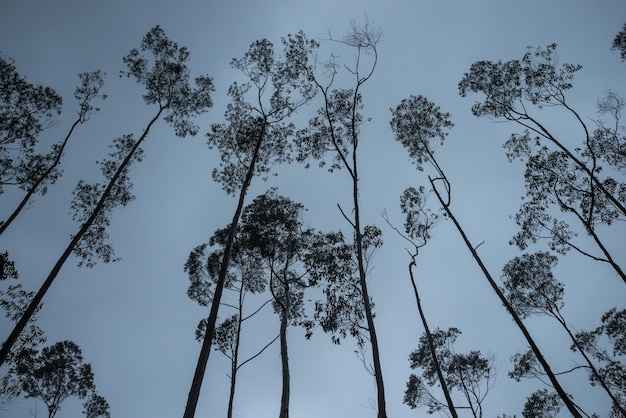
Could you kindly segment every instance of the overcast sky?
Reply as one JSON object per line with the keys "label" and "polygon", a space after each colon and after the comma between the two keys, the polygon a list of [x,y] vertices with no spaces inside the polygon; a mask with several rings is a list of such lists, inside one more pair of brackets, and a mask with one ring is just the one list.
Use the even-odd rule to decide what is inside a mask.
{"label": "overcast sky", "polygon": [[[136,200],[113,214],[109,235],[122,262],[80,270],[70,258],[45,298],[39,321],[50,343],[67,338],[77,342],[94,369],[97,389],[109,401],[113,418],[182,416],[201,344],[194,340],[195,325],[208,313],[186,297],[188,279],[182,268],[190,250],[230,221],[236,202],[211,180],[210,172],[219,160],[216,152],[207,149],[205,135],[211,123],[223,121],[228,85],[241,76],[229,67],[230,59],[243,55],[251,42],[265,37],[278,46],[280,37],[300,30],[319,40],[343,35],[353,18],[362,21],[366,15],[383,33],[376,73],[364,87],[364,115],[372,120],[363,127],[360,160],[363,222],[381,226],[386,245],[377,253],[370,279],[390,418],[426,416],[401,403],[410,369],[407,358],[422,332],[408,278],[405,245],[384,223],[380,214],[383,209],[400,226],[399,196],[406,187],[425,183],[389,130],[390,109],[410,94],[422,94],[451,114],[455,125],[446,144],[436,152],[453,185],[453,209],[476,245],[491,272],[498,278],[503,265],[520,251],[507,243],[517,229],[513,219],[523,193],[523,165],[508,163],[500,144],[518,127],[471,116],[470,107],[479,97],[460,98],[456,85],[474,61],[520,59],[528,46],[544,46],[556,41],[561,61],[582,64],[569,100],[588,120],[596,117],[595,102],[607,88],[624,92],[626,66],[609,46],[626,19],[626,3],[621,0],[497,1],[371,0],[181,1],[4,0],[0,9],[0,53],[12,59],[28,81],[53,87],[64,99],[64,111],[55,126],[44,133],[43,142],[63,139],[78,110],[72,95],[80,72],[100,69],[107,73],[102,110],[77,130],[63,160],[64,177],[11,226],[0,242],[0,250],[9,249],[26,289],[37,290],[77,229],[69,214],[71,192],[78,179],[99,179],[95,161],[104,157],[111,139],[126,133],[140,133],[155,111],[142,102],[140,87],[130,79],[118,77],[123,58],[154,25],[161,25],[170,39],[190,48],[192,75],[210,74],[215,80],[214,107],[197,121],[201,132],[196,138],[180,139],[161,121],[145,143],[145,160],[131,170]],[[497,384],[485,402],[485,416],[521,413],[526,396],[541,386],[536,382],[517,383],[506,377],[512,355],[526,344],[484,279],[450,222],[443,222],[418,259],[419,283],[431,327],[460,327],[459,352],[475,349],[495,355],[499,366]],[[289,329],[292,384],[291,417],[374,417],[369,401],[377,398],[373,379],[362,366],[350,339],[335,347],[321,331],[306,342],[300,329]],[[271,187],[309,208],[304,220],[312,227],[326,231],[349,228],[335,207],[338,202],[349,205],[347,172],[328,173],[295,165],[279,168],[280,175],[266,183],[255,180],[247,201]],[[566,314],[577,330],[596,328],[601,315],[611,307],[625,308],[626,289],[609,269],[572,256],[561,259],[556,276],[566,283]],[[280,402],[280,352],[277,344],[241,370],[235,402],[236,417],[264,418],[277,416]],[[228,361],[220,352],[211,353],[196,417],[224,417],[228,399]],[[558,371],[575,365],[565,335],[545,318],[527,322]],[[243,330],[243,357],[273,337],[280,327],[278,317],[270,312]],[[581,376],[565,387],[589,410],[607,415],[608,401]],[[36,404],[39,416],[45,415],[44,404],[31,399],[18,401],[11,412],[0,411],[0,416],[26,417]],[[624,264],[623,227],[610,233],[612,248]],[[2,219],[22,195],[8,190],[0,201]],[[66,401],[58,418],[79,416],[79,402]],[[320,103],[301,109],[297,121],[306,121]],[[569,120],[552,120],[552,128],[568,133]],[[325,59],[334,46],[324,43],[318,59]],[[0,340],[9,329],[8,322],[0,322]],[[581,140],[574,133],[570,145]]]}

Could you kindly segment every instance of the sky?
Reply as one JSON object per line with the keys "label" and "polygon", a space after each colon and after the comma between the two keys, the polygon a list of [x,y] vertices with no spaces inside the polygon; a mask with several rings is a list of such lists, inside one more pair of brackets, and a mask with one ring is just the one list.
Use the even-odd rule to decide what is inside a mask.
{"label": "sky", "polygon": [[[144,161],[131,169],[136,200],[113,213],[109,233],[120,262],[79,269],[75,258],[69,259],[45,298],[39,321],[50,343],[70,338],[82,348],[85,360],[92,364],[99,393],[109,401],[113,418],[181,416],[183,412],[201,344],[194,340],[195,325],[209,312],[186,297],[188,278],[182,268],[191,250],[229,222],[237,203],[210,178],[220,156],[205,145],[210,124],[222,122],[229,84],[241,77],[228,65],[232,58],[241,56],[253,41],[266,38],[278,45],[281,37],[300,30],[323,43],[317,59],[322,60],[335,48],[326,40],[343,36],[352,20],[363,21],[365,16],[383,32],[378,64],[371,80],[363,87],[364,115],[372,118],[362,129],[360,194],[363,222],[381,227],[385,242],[374,258],[369,284],[373,300],[390,418],[426,416],[426,411],[412,410],[401,402],[410,371],[408,357],[423,332],[408,278],[406,244],[382,221],[382,210],[400,227],[399,196],[406,187],[426,184],[424,175],[416,171],[389,128],[390,109],[410,95],[422,94],[449,112],[455,125],[445,145],[436,153],[453,186],[453,209],[480,253],[494,277],[500,277],[502,266],[520,251],[507,243],[517,230],[513,219],[523,193],[523,164],[508,162],[501,145],[518,127],[471,115],[470,107],[479,97],[460,98],[456,84],[474,61],[520,59],[528,47],[557,43],[561,61],[583,64],[568,100],[589,121],[597,117],[595,102],[608,88],[624,93],[625,65],[609,46],[626,20],[626,3],[617,0],[483,1],[371,0],[182,1],[3,0],[0,15],[0,54],[11,59],[29,82],[51,86],[64,98],[63,113],[41,139],[43,144],[63,139],[78,110],[72,96],[80,72],[100,69],[107,74],[101,111],[77,129],[63,160],[64,175],[43,197],[39,195],[0,240],[0,250],[10,250],[25,289],[37,290],[78,227],[69,216],[72,189],[79,179],[100,179],[96,161],[105,157],[111,140],[125,133],[139,133],[156,111],[142,102],[140,85],[117,75],[124,69],[122,59],[154,25],[161,25],[170,39],[190,48],[192,76],[207,74],[215,79],[214,108],[196,120],[201,132],[195,137],[179,139],[165,123],[159,121],[146,141]],[[508,378],[509,358],[526,344],[490,288],[450,222],[442,222],[435,231],[433,240],[419,254],[417,272],[424,308],[433,328],[459,327],[463,332],[456,344],[459,352],[477,349],[498,359],[497,383],[485,401],[485,416],[521,414],[525,397],[541,386],[536,382],[515,382]],[[371,404],[376,398],[374,381],[355,354],[355,343],[349,339],[336,346],[320,330],[307,342],[301,329],[289,330],[291,370],[291,417],[375,417]],[[348,174],[295,165],[280,167],[278,177],[253,183],[247,202],[272,187],[308,208],[304,221],[322,231],[349,230],[336,205],[350,206]],[[611,307],[625,308],[626,288],[609,269],[573,256],[562,257],[556,272],[566,284],[565,314],[578,331],[597,327],[601,315]],[[276,417],[280,402],[280,361],[278,344],[240,370],[235,401],[236,417]],[[211,352],[197,412],[198,417],[224,416],[228,405],[228,361],[220,352]],[[564,334],[546,318],[526,321],[557,370],[575,365]],[[251,354],[279,331],[279,318],[269,311],[244,330],[242,351]],[[580,375],[565,385],[582,405],[606,417],[609,402]],[[19,399],[0,417],[29,417],[34,409],[43,417],[45,406],[33,399]],[[567,119],[553,118],[547,123],[576,144],[581,136]],[[607,233],[609,243],[622,264],[624,227],[620,224]],[[6,216],[22,195],[9,189],[0,199],[0,215]],[[82,409],[78,401],[67,400],[58,418],[77,416]],[[294,120],[302,126],[319,105],[318,101],[302,109]],[[10,323],[0,321],[0,338],[9,333]]]}

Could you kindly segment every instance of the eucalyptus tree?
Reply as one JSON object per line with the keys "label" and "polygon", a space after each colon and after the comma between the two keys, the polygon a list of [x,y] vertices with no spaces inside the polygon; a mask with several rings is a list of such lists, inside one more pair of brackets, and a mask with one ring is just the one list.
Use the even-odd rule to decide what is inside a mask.
{"label": "eucalyptus tree", "polygon": [[[47,185],[55,182],[61,173],[59,166],[66,146],[76,127],[86,122],[92,114],[100,110],[92,104],[93,100],[99,97],[105,99],[106,95],[99,93],[104,83],[104,75],[100,70],[91,72],[85,72],[78,75],[82,83],[75,90],[74,95],[79,105],[79,111],[77,116],[63,140],[53,145],[51,152],[45,155],[33,154],[24,150],[29,159],[20,158],[20,163],[16,170],[15,176],[20,179],[19,184],[22,189],[27,192],[4,223],[0,223],[0,235],[5,231],[21,212],[35,193],[45,194],[47,190]],[[0,92],[3,97],[9,96]],[[7,87],[3,83],[2,88]]]}
{"label": "eucalyptus tree", "polygon": [[279,418],[288,418],[290,401],[290,373],[288,349],[287,329],[289,325],[301,325],[304,315],[304,292],[309,284],[306,280],[307,272],[303,262],[306,253],[312,244],[313,230],[304,228],[302,217],[304,206],[285,197],[276,195],[274,190],[258,197],[243,211],[241,223],[241,244],[245,249],[264,261],[264,267],[269,275],[269,288],[272,298],[274,310],[280,317],[280,348],[282,383],[281,400]]}
{"label": "eucalyptus tree", "polygon": [[567,323],[562,312],[564,304],[564,285],[555,279],[552,270],[556,265],[558,260],[553,254],[545,252],[539,252],[532,254],[524,254],[520,257],[516,257],[507,263],[503,269],[503,275],[506,279],[503,284],[503,291],[507,300],[523,319],[535,315],[544,315],[554,318],[564,329],[572,342],[572,346],[581,354],[585,361],[586,367],[590,372],[590,379],[594,386],[597,382],[610,398],[615,409],[620,411],[626,417],[626,410],[621,405],[615,394],[611,390],[589,356],[576,338],[575,333]]}
{"label": "eucalyptus tree", "polygon": [[157,109],[137,140],[133,134],[124,135],[114,140],[109,158],[98,162],[105,179],[103,183],[87,183],[81,180],[76,186],[72,203],[73,219],[79,222],[80,227],[52,269],[44,282],[4,343],[0,352],[0,365],[5,362],[15,342],[34,313],[67,259],[74,253],[79,259],[79,265],[93,266],[98,258],[107,263],[116,259],[112,246],[107,241],[108,235],[106,231],[112,211],[119,206],[125,206],[133,199],[129,171],[131,164],[141,160],[143,153],[140,147],[147,137],[151,128],[161,117],[174,129],[176,136],[183,137],[195,134],[199,131],[192,118],[207,111],[212,106],[211,95],[214,85],[210,77],[202,76],[195,79],[196,88],[190,85],[190,73],[187,63],[190,54],[187,49],[168,39],[163,29],[156,25],[143,37],[140,49],[133,49],[122,59],[128,68],[119,75],[134,78],[145,87],[144,101]]}
{"label": "eucalyptus tree", "polygon": [[[220,304],[235,311],[229,315],[216,327],[213,342],[214,349],[223,353],[231,361],[230,380],[230,389],[227,416],[232,418],[238,372],[240,368],[259,355],[279,337],[276,337],[263,347],[256,354],[245,360],[240,360],[240,352],[242,331],[244,322],[256,315],[262,308],[268,304],[269,300],[256,308],[250,313],[245,300],[249,294],[258,294],[266,291],[268,279],[263,267],[262,260],[257,254],[249,252],[241,242],[240,233],[237,233],[231,253],[231,259],[227,273],[224,288],[233,294],[233,298],[225,298]],[[219,277],[220,265],[230,228],[216,230],[209,243],[200,245],[192,250],[185,265],[185,270],[189,276],[190,284],[187,292],[188,296],[202,306],[209,306],[213,298],[213,288]],[[206,317],[200,321],[196,330],[196,340],[202,341],[206,331]],[[209,246],[214,248],[210,253]]]}
{"label": "eucalyptus tree", "polygon": [[18,73],[13,61],[0,57],[0,194],[4,192],[4,187],[10,185],[18,186],[27,190],[34,177],[34,173],[41,169],[44,157],[38,153],[38,143],[41,132],[50,127],[55,121],[55,117],[61,114],[62,106],[62,98],[50,87],[38,86],[30,83]]}
{"label": "eucalyptus tree", "polygon": [[[626,274],[601,238],[598,229],[601,224],[607,226],[626,219],[626,183],[619,180],[623,175],[623,135],[620,135],[619,118],[621,109],[618,102],[603,100],[605,114],[609,113],[615,119],[614,128],[599,120],[596,129],[591,129],[580,114],[571,107],[565,93],[573,87],[574,74],[581,69],[581,65],[567,64],[559,65],[555,43],[544,48],[529,49],[522,59],[503,62],[480,61],[473,64],[458,84],[461,97],[474,93],[482,93],[486,97],[472,106],[472,113],[478,117],[485,116],[516,123],[523,128],[522,133],[514,133],[505,144],[509,160],[521,159],[526,161],[525,183],[526,197],[515,218],[521,230],[511,241],[522,249],[546,236],[550,239],[550,247],[562,253],[571,249],[594,260],[609,263],[626,284]],[[572,240],[578,234],[565,219],[550,208],[568,215],[581,225],[584,232],[592,238],[601,254],[594,254]],[[578,146],[570,147],[572,131],[559,132],[559,127],[549,125],[554,115],[572,118],[573,123],[567,125],[579,137]],[[540,120],[543,107],[551,109],[545,120]]]}
{"label": "eucalyptus tree", "polygon": [[[421,335],[418,349],[411,353],[409,357],[411,369],[422,369],[421,377],[414,374],[410,375],[403,401],[412,408],[426,407],[429,414],[440,411],[449,406],[438,399],[432,392],[430,388],[440,382],[438,374],[442,373],[447,387],[451,391],[458,391],[466,403],[456,406],[459,409],[469,409],[473,417],[478,418],[483,417],[483,402],[494,382],[495,374],[495,367],[494,360],[483,356],[479,351],[471,351],[467,354],[460,354],[455,351],[454,344],[461,332],[458,328],[449,328],[445,331],[437,328],[429,335]],[[432,355],[433,346],[437,355]]]}
{"label": "eucalyptus tree", "polygon": [[237,205],[231,221],[207,322],[206,329],[183,416],[189,418],[194,416],[215,330],[215,326],[236,232],[248,190],[255,176],[266,178],[271,174],[275,165],[290,161],[291,144],[289,140],[295,129],[293,123],[288,122],[289,117],[314,96],[315,92],[309,76],[313,69],[312,54],[319,44],[300,32],[282,39],[283,49],[282,56],[275,52],[273,44],[265,39],[254,42],[242,58],[231,60],[231,66],[244,74],[247,79],[244,83],[233,82],[228,91],[231,101],[226,110],[224,123],[212,125],[208,138],[209,148],[217,148],[220,154],[220,164],[212,172],[213,179],[219,183],[228,195],[238,195]]}
{"label": "eucalyptus tree", "polygon": [[359,196],[358,148],[361,137],[362,113],[363,106],[362,90],[364,86],[372,77],[378,61],[378,44],[382,35],[379,31],[373,28],[370,22],[366,21],[361,27],[353,21],[350,29],[339,43],[351,49],[355,56],[353,65],[343,64],[353,81],[352,88],[335,88],[335,81],[339,71],[339,65],[333,57],[327,66],[331,76],[326,80],[311,73],[310,76],[322,97],[323,102],[314,118],[310,119],[308,128],[298,131],[297,142],[299,149],[298,160],[304,162],[311,158],[320,160],[320,168],[326,164],[325,156],[332,155],[329,171],[344,168],[348,173],[352,182],[352,208],[350,217],[339,205],[339,210],[353,229],[355,255],[358,267],[359,291],[362,297],[368,337],[372,349],[373,371],[377,388],[377,398],[378,418],[387,417],[384,386],[378,341],[367,283],[367,274],[364,243]]}
{"label": "eucalyptus tree", "polygon": [[[3,380],[3,389],[8,391],[17,396],[23,393],[26,398],[37,398],[42,400],[48,409],[48,418],[53,418],[59,411],[63,402],[68,398],[73,397],[84,399],[91,395],[85,403],[85,414],[88,418],[103,417],[110,417],[106,400],[96,393],[93,372],[90,364],[84,362],[81,349],[73,341],[65,340],[43,348],[40,353],[38,349],[25,349],[19,352],[9,373],[11,379]],[[7,388],[5,382],[9,383]]]}
{"label": "eucalyptus tree", "polygon": [[[433,338],[424,311],[413,270],[417,267],[416,259],[421,248],[425,246],[431,237],[431,231],[441,217],[440,213],[434,212],[427,206],[425,188],[421,185],[419,189],[411,188],[406,189],[400,199],[402,212],[407,216],[404,225],[405,233],[400,232],[396,227],[391,224],[386,213],[383,214],[385,220],[395,231],[411,245],[413,251],[407,250],[410,257],[408,269],[420,319],[424,328],[424,334],[431,357],[432,368],[436,373],[437,378],[443,392],[448,410],[453,418],[457,417],[458,415],[439,361]],[[412,387],[417,387],[415,378],[411,377]],[[410,406],[417,407],[416,403],[411,401]],[[419,392],[413,391],[414,396]],[[404,403],[408,403],[406,397]]]}
{"label": "eucalyptus tree", "polygon": [[[413,162],[419,171],[423,171],[426,163],[434,169],[435,177],[428,176],[431,189],[435,194],[445,214],[454,224],[461,237],[490,285],[526,339],[559,396],[565,404],[572,415],[576,417],[581,417],[580,412],[560,384],[545,358],[518,314],[508,301],[478,254],[477,249],[471,242],[450,208],[451,202],[451,184],[434,155],[433,141],[438,140],[442,145],[452,125],[449,113],[441,111],[440,107],[431,102],[423,96],[411,96],[403,101],[391,112],[393,116],[390,123],[396,139],[406,148]],[[439,189],[437,185],[442,185],[443,191]]]}

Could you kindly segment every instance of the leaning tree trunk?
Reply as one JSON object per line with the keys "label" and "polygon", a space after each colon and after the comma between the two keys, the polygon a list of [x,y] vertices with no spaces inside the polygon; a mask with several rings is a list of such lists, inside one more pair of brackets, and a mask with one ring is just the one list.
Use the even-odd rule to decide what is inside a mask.
{"label": "leaning tree trunk", "polygon": [[46,293],[52,284],[62,267],[84,235],[88,230],[105,205],[105,203],[117,181],[132,159],[135,153],[147,136],[151,127],[159,118],[165,108],[161,107],[157,113],[148,124],[141,136],[129,153],[122,162],[115,173],[90,216],[73,238],[49,274],[49,275],[36,294],[26,310],[3,345],[0,351],[0,366],[4,363],[12,347],[38,307]]}
{"label": "leaning tree trunk", "polygon": [[232,220],[228,237],[225,247],[217,283],[215,289],[201,350],[193,378],[183,418],[194,418],[203,379],[210,353],[219,308],[228,268],[235,235],[239,220],[243,209],[245,198],[255,172],[255,167],[261,147],[263,143],[265,135],[265,124],[254,149],[246,177],[241,188],[237,207]]}
{"label": "leaning tree trunk", "polygon": [[577,418],[582,418],[581,414],[560,384],[529,332],[515,311],[499,288],[479,256],[460,225],[457,220],[453,215],[449,207],[449,204],[445,202],[435,185],[433,179],[429,177],[432,188],[445,211],[448,216],[453,222],[478,265],[494,291],[501,301],[526,339],[537,359],[542,366],[551,383],[571,414]]}
{"label": "leaning tree trunk", "polygon": [[421,302],[415,281],[412,268],[415,266],[415,261],[413,257],[409,266],[410,277],[415,296],[416,301],[421,320],[424,327],[428,342],[429,348],[437,373],[438,378],[445,396],[449,411],[453,418],[457,418],[458,416],[452,400],[438,360],[429,327],[422,308]]}

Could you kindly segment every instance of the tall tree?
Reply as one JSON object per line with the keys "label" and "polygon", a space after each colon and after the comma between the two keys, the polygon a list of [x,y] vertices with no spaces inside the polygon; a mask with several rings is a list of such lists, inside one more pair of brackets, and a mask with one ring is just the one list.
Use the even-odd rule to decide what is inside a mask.
{"label": "tall tree", "polygon": [[252,43],[242,58],[231,60],[231,66],[244,74],[249,80],[242,84],[236,82],[231,85],[228,94],[232,100],[225,113],[226,123],[212,125],[208,138],[208,147],[218,149],[220,153],[220,166],[213,170],[213,177],[229,195],[238,195],[238,202],[232,218],[207,321],[206,331],[191,385],[183,418],[190,418],[194,416],[215,330],[215,326],[236,232],[247,192],[255,176],[267,177],[272,172],[274,165],[290,160],[290,139],[296,127],[287,120],[296,110],[308,102],[315,94],[309,75],[312,70],[311,54],[318,46],[317,42],[307,39],[303,32],[282,39],[283,55],[275,53],[273,44],[265,39]]}
{"label": "tall tree", "polygon": [[431,356],[432,366],[435,371],[446,401],[446,405],[452,417],[456,418],[458,415],[439,361],[433,338],[424,310],[414,274],[414,270],[417,266],[416,260],[420,249],[425,246],[431,237],[431,231],[441,217],[440,213],[433,212],[426,204],[425,188],[421,185],[419,189],[411,188],[406,189],[400,199],[402,212],[407,216],[404,224],[405,233],[400,232],[389,220],[387,214],[383,213],[384,219],[396,232],[412,246],[412,251],[407,248],[410,258],[408,267],[409,275],[421,321],[424,328],[424,333]]}
{"label": "tall tree", "polygon": [[[407,99],[403,99],[396,109],[392,109],[392,115],[391,126],[397,140],[406,148],[418,170],[422,171],[426,163],[434,169],[435,177],[428,176],[429,183],[447,217],[452,221],[492,289],[496,294],[526,339],[558,394],[565,404],[572,415],[576,417],[581,417],[580,413],[558,381],[540,350],[519,316],[503,294],[477,252],[476,247],[471,242],[450,208],[451,202],[451,185],[444,172],[434,155],[433,141],[437,140],[442,144],[448,134],[448,130],[454,125],[449,119],[451,114],[442,111],[439,107],[422,96],[412,96]],[[438,183],[443,185],[444,193],[437,187]]]}
{"label": "tall tree", "polygon": [[[368,336],[372,350],[373,369],[377,390],[378,418],[386,418],[386,404],[383,378],[378,341],[367,284],[367,274],[364,243],[359,196],[358,148],[361,137],[361,127],[363,120],[361,112],[363,107],[362,88],[372,76],[376,67],[378,56],[377,48],[382,35],[378,30],[374,29],[370,22],[366,21],[361,27],[352,21],[350,29],[339,43],[353,50],[355,57],[353,65],[344,65],[353,80],[353,88],[335,88],[334,83],[340,66],[333,60],[327,65],[331,73],[330,80],[326,81],[311,73],[310,75],[322,97],[323,103],[316,116],[310,120],[309,127],[298,133],[297,141],[299,148],[298,160],[303,162],[311,158],[320,160],[320,167],[325,165],[324,155],[331,154],[333,159],[328,171],[342,168],[347,171],[352,182],[352,208],[350,217],[339,207],[340,211],[353,229],[355,254],[357,260],[359,284],[362,297]],[[370,62],[366,63],[369,55]]]}
{"label": "tall tree", "polygon": [[[80,222],[81,226],[54,266],[0,350],[0,365],[5,362],[13,345],[34,313],[64,264],[71,254],[75,253],[80,259],[79,265],[92,266],[98,257],[106,262],[115,260],[111,245],[105,242],[110,213],[118,206],[127,204],[133,198],[129,176],[130,163],[141,159],[142,153],[140,146],[147,137],[151,128],[161,117],[174,128],[175,134],[180,137],[197,134],[198,129],[192,121],[193,117],[207,111],[212,106],[211,95],[214,84],[209,76],[195,78],[196,88],[190,86],[190,73],[186,63],[189,59],[189,53],[187,49],[168,39],[162,28],[156,26],[147,33],[142,40],[140,50],[134,49],[123,59],[128,69],[120,74],[132,77],[145,86],[144,102],[156,106],[156,112],[137,140],[132,134],[122,136],[114,141],[114,151],[110,154],[110,158],[99,163],[107,183],[89,184],[81,180],[75,189],[72,207],[74,211],[73,218]],[[143,52],[148,52],[150,58],[144,57]]]}
{"label": "tall tree", "polygon": [[[0,236],[18,216],[35,193],[45,194],[47,190],[47,185],[55,182],[61,173],[58,167],[67,144],[75,129],[80,124],[85,123],[98,108],[93,106],[92,102],[96,97],[107,98],[100,91],[104,83],[104,74],[100,71],[80,73],[81,85],[76,88],[74,95],[79,104],[79,111],[77,117],[71,126],[63,141],[53,145],[50,154],[34,156],[27,161],[22,160],[20,167],[21,174],[20,187],[27,192],[20,202],[6,220],[0,224]],[[2,98],[8,95],[1,94]]]}
{"label": "tall tree", "polygon": [[311,247],[313,230],[303,228],[302,213],[305,209],[302,205],[284,197],[276,195],[274,190],[258,197],[243,211],[241,229],[242,244],[248,251],[258,254],[269,274],[269,287],[272,297],[274,309],[280,319],[280,350],[282,381],[281,402],[279,418],[288,418],[290,401],[290,375],[287,332],[288,325],[300,325],[304,314],[304,291],[307,286],[305,282],[306,270],[302,264],[305,252]]}
{"label": "tall tree", "polygon": [[[444,380],[449,389],[458,391],[467,403],[456,408],[470,409],[473,417],[478,418],[483,417],[483,402],[493,384],[495,368],[493,359],[486,358],[478,351],[472,351],[467,354],[460,354],[455,351],[454,344],[461,332],[458,328],[450,328],[445,331],[438,329],[434,330],[431,336],[422,335],[418,348],[410,354],[409,358],[411,369],[422,369],[422,378],[412,373],[407,384],[404,400],[411,408],[426,407],[429,414],[439,411],[447,406],[434,395],[429,388],[438,382],[438,373],[443,370]],[[436,351],[436,356],[431,355],[431,343]],[[436,364],[433,359],[439,359]]]}
{"label": "tall tree", "polygon": [[[277,336],[251,357],[243,361],[239,357],[241,343],[242,329],[245,321],[253,317],[263,309],[271,300],[267,301],[249,313],[244,299],[250,294],[258,294],[266,291],[268,279],[261,259],[256,253],[250,252],[242,242],[240,232],[235,237],[231,254],[231,259],[224,286],[225,290],[230,290],[234,297],[223,300],[220,304],[236,311],[224,319],[216,328],[212,343],[215,350],[222,352],[231,361],[230,382],[230,390],[227,414],[229,418],[233,416],[234,402],[238,372],[240,368],[259,355],[279,337]],[[217,230],[208,243],[196,247],[191,253],[185,265],[185,271],[189,274],[190,284],[187,292],[189,297],[197,302],[202,306],[209,306],[213,298],[213,288],[219,277],[220,266],[230,227]],[[203,318],[196,329],[196,339],[201,342],[205,336],[207,319]],[[208,254],[208,246],[217,247]]]}

